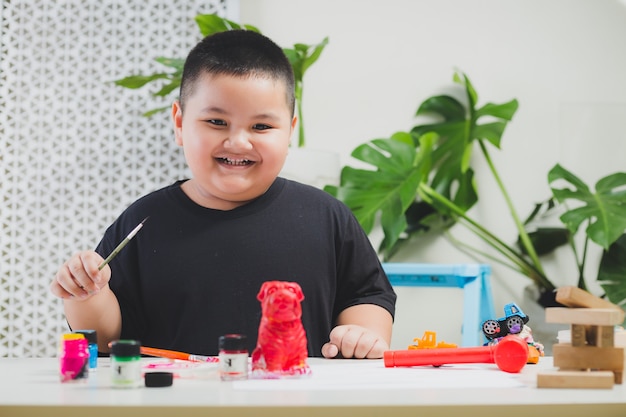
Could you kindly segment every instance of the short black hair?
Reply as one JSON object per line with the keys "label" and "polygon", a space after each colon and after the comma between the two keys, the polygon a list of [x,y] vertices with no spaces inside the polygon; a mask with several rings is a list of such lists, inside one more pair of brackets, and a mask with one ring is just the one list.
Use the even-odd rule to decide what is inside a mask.
{"label": "short black hair", "polygon": [[287,95],[287,103],[293,114],[295,103],[295,82],[292,66],[281,48],[269,38],[255,31],[238,29],[221,32],[210,35],[201,40],[190,52],[187,57],[184,65],[180,88],[180,105],[183,112],[186,99],[192,95],[195,83],[203,74],[218,75],[227,75],[239,77],[247,77],[251,76],[266,77],[285,83]]}

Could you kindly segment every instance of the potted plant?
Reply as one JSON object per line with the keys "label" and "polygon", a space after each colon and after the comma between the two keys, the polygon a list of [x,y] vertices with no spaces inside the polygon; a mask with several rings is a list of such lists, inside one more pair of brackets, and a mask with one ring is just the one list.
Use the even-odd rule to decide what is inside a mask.
{"label": "potted plant", "polygon": [[[283,51],[289,60],[294,71],[295,85],[296,109],[298,116],[298,147],[304,147],[306,143],[304,128],[302,100],[303,96],[303,80],[306,72],[318,59],[329,41],[327,36],[320,43],[313,45],[298,43],[289,48],[283,48]],[[146,74],[131,75],[114,81],[116,85],[127,88],[136,89],[155,82],[166,82],[152,95],[158,97],[166,97],[177,91],[180,86],[184,62],[184,58],[174,58],[158,57],[154,60],[170,70]],[[251,30],[261,34],[259,29],[251,25],[237,23],[214,14],[200,14],[195,17],[195,21],[203,37],[204,36],[228,30],[240,29]],[[145,112],[144,116],[148,117],[165,110],[170,110],[170,105],[153,109]]]}
{"label": "potted plant", "polygon": [[[451,236],[450,227],[455,224],[463,225],[489,246],[490,252],[481,251],[452,237],[453,244],[476,258],[505,265],[530,279],[540,292],[539,303],[546,306],[553,302],[555,285],[543,268],[541,257],[566,243],[574,251],[579,277],[571,284],[587,290],[584,272],[589,244],[597,244],[604,250],[596,278],[610,301],[623,306],[626,300],[626,173],[620,172],[608,175],[597,182],[594,190],[558,163],[548,172],[547,179],[553,194],[544,202],[538,203],[534,211],[524,220],[519,216],[490,154],[492,149],[500,149],[503,132],[519,107],[516,99],[500,104],[489,103],[478,107],[478,96],[468,76],[456,71],[454,81],[461,86],[467,103],[445,94],[428,98],[418,107],[417,116],[435,117],[433,122],[415,126],[411,130],[394,133],[390,138],[370,140],[354,149],[351,156],[375,169],[363,169],[347,166],[343,168],[339,187],[327,186],[326,190],[346,203],[369,234],[379,220],[384,236],[378,251],[387,262],[410,237],[419,233],[438,231]],[[477,150],[489,168],[508,207],[510,216],[519,234],[518,242],[511,244],[471,217],[470,210],[479,199],[470,159]],[[561,211],[559,227],[535,227],[538,218],[557,209]]]}

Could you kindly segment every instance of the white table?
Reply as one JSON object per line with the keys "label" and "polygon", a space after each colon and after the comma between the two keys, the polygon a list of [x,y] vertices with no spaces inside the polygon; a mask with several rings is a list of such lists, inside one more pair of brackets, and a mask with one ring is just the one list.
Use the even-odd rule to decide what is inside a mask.
{"label": "white table", "polygon": [[504,417],[564,415],[569,417],[584,416],[626,416],[626,385],[615,385],[613,389],[536,389],[536,372],[541,369],[551,369],[551,358],[541,358],[539,365],[528,365],[518,374],[506,374],[493,365],[454,365],[441,367],[385,368],[381,360],[368,361],[309,359],[312,375],[308,378],[289,380],[252,380],[240,382],[223,382],[218,379],[213,368],[192,374],[184,370],[171,387],[125,389],[111,388],[109,359],[99,359],[99,369],[84,383],[60,383],[57,358],[16,359],[1,358],[0,416],[76,416],[87,417],[98,416],[117,417],[122,415],[145,416],[264,416],[273,417],[290,416],[386,416],[429,416],[482,417],[499,415]]}

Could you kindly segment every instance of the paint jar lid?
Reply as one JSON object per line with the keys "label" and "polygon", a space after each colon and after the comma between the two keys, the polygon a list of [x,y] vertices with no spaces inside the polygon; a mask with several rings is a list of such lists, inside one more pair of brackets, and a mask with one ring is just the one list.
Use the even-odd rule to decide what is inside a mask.
{"label": "paint jar lid", "polygon": [[63,341],[70,340],[85,339],[85,335],[78,333],[64,333],[63,335],[62,333],[61,340]]}
{"label": "paint jar lid", "polygon": [[77,330],[73,333],[85,335],[84,336],[89,344],[97,344],[97,332],[94,330]]}
{"label": "paint jar lid", "polygon": [[218,346],[220,351],[246,351],[247,339],[245,335],[239,334],[226,334],[226,335],[219,337],[219,341]]}
{"label": "paint jar lid", "polygon": [[145,375],[145,387],[167,387],[173,385],[173,373],[169,372],[147,372]]}
{"label": "paint jar lid", "polygon": [[111,343],[111,355],[114,356],[124,357],[133,356],[140,356],[140,348],[141,346],[139,341],[131,340],[118,340]]}
{"label": "paint jar lid", "polygon": [[87,353],[88,344],[86,339],[84,337],[80,338],[70,338],[62,340],[62,350],[68,353]]}

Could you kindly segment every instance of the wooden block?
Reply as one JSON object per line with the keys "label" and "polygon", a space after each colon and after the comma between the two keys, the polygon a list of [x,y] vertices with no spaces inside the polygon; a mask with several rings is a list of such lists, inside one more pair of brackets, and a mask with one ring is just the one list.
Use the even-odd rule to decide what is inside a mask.
{"label": "wooden block", "polygon": [[571,346],[586,346],[609,347],[614,347],[614,340],[615,326],[597,326],[593,325],[571,324],[570,332],[571,338]]}
{"label": "wooden block", "polygon": [[620,371],[624,369],[624,348],[616,347],[573,346],[569,344],[558,343],[553,345],[553,365],[561,369],[574,370],[594,369],[603,370]]}
{"label": "wooden block", "polygon": [[590,293],[575,286],[565,286],[557,289],[556,297],[556,301],[566,306],[571,307],[596,308],[606,308],[621,309],[620,307],[605,299],[595,296]]}
{"label": "wooden block", "polygon": [[610,326],[621,324],[624,319],[625,312],[622,310],[599,308],[578,308],[556,307],[545,308],[546,316],[546,322],[551,323],[578,324],[587,325]]}
{"label": "wooden block", "polygon": [[587,339],[586,335],[587,333],[586,326],[581,324],[571,324],[571,346],[587,346]]}
{"label": "wooden block", "polygon": [[591,346],[602,347],[614,347],[614,338],[615,326],[586,326],[586,338],[587,344]]}
{"label": "wooden block", "polygon": [[547,371],[537,374],[537,388],[586,388],[609,389],[613,387],[614,383],[614,376],[612,372],[608,371]]}
{"label": "wooden block", "polygon": [[622,384],[623,378],[623,371],[613,371],[614,377],[615,378],[614,380],[615,384]]}

